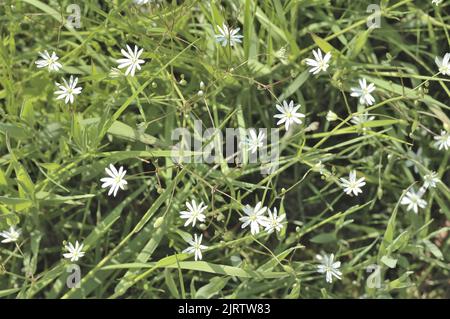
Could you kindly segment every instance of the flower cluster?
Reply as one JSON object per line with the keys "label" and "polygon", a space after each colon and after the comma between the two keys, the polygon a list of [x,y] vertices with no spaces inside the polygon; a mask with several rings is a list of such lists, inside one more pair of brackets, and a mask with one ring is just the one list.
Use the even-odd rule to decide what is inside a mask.
{"label": "flower cluster", "polygon": [[[246,205],[243,209],[245,216],[241,217],[239,220],[243,223],[241,227],[244,228],[249,226],[252,235],[257,235],[260,231],[260,227],[263,227],[268,233],[272,233],[275,230],[280,232],[283,227],[283,220],[285,219],[285,215],[278,216],[277,210],[278,209],[274,208],[273,212],[268,208],[263,206],[262,202],[258,202],[255,207],[249,206],[251,205]],[[264,215],[268,211],[268,216]]]}
{"label": "flower cluster", "polygon": [[424,209],[427,205],[427,202],[422,198],[427,190],[430,188],[435,188],[440,181],[436,172],[433,171],[423,176],[424,178],[423,186],[417,191],[412,188],[407,191],[401,199],[400,204],[405,205],[408,212],[410,210],[417,214],[419,209],[420,208]]}
{"label": "flower cluster", "polygon": [[[141,65],[145,63],[145,61],[139,58],[143,52],[143,49],[139,49],[136,45],[133,50],[128,44],[126,45],[127,51],[121,48],[121,53],[125,57],[121,59],[117,59],[118,69],[127,68],[125,72],[125,76],[131,75],[131,77],[135,76],[136,70],[141,70]],[[77,87],[79,79],[71,74],[68,82],[65,78],[62,78],[63,83],[54,82],[58,89],[54,92],[57,96],[57,100],[64,99],[65,104],[74,104],[75,96],[81,94],[82,87]],[[40,53],[41,59],[35,62],[38,68],[48,68],[49,71],[57,71],[63,66],[58,62],[59,58],[54,51],[51,56],[46,49],[44,53]]]}

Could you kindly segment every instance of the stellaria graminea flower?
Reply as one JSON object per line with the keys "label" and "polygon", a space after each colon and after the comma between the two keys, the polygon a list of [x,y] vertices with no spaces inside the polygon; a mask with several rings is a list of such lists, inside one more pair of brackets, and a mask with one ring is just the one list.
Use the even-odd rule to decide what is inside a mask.
{"label": "stellaria graminea flower", "polygon": [[121,49],[121,53],[126,58],[119,59],[118,58],[117,63],[119,63],[118,68],[121,69],[127,67],[127,69],[124,76],[128,76],[129,74],[133,77],[135,75],[136,69],[141,70],[141,68],[140,64],[146,63],[145,62],[145,60],[139,59],[139,58],[143,51],[143,49],[139,49],[135,44],[134,51],[133,51],[128,44],[126,45],[128,52],[123,49]]}
{"label": "stellaria graminea flower", "polygon": [[230,46],[234,46],[236,43],[240,43],[242,42],[241,38],[244,36],[236,34],[239,32],[240,28],[235,28],[237,29],[229,28],[224,22],[222,28],[221,27],[217,25],[218,31],[219,29],[219,34],[215,34],[216,41],[224,47],[225,47],[229,42]]}
{"label": "stellaria graminea flower", "polygon": [[123,190],[124,190],[124,186],[128,183],[127,182],[124,178],[125,175],[127,171],[123,169],[123,166],[121,166],[118,171],[113,164],[109,164],[109,170],[107,166],[105,169],[106,173],[111,177],[106,177],[99,179],[103,183],[101,187],[104,188],[110,187],[108,194],[109,197],[112,193],[115,198],[119,188]]}
{"label": "stellaria graminea flower", "polygon": [[71,262],[77,261],[85,255],[85,252],[82,251],[84,245],[79,243],[80,242],[76,241],[75,246],[71,243],[66,244],[64,248],[69,252],[63,254],[64,258],[70,259]]}
{"label": "stellaria graminea flower", "polygon": [[133,3],[137,5],[142,5],[147,4],[151,2],[151,0],[133,0]]}
{"label": "stellaria graminea flower", "polygon": [[440,2],[441,4],[443,0],[432,0],[432,4],[437,5],[435,6],[439,6]]}
{"label": "stellaria graminea flower", "polygon": [[313,73],[314,75],[317,74],[322,71],[326,72],[329,66],[329,62],[331,58],[331,53],[329,52],[324,55],[326,56],[322,56],[322,51],[319,49],[312,51],[315,59],[313,59],[307,58],[305,61],[307,65],[311,66],[309,72]]}
{"label": "stellaria graminea flower", "polygon": [[186,201],[186,205],[188,209],[188,211],[181,211],[179,216],[183,219],[187,219],[187,220],[184,225],[184,226],[188,226],[191,222],[193,227],[198,219],[200,222],[204,222],[206,217],[203,213],[207,208],[207,207],[202,201],[201,203],[197,205],[196,201],[192,199],[191,203],[187,202]]}
{"label": "stellaria graminea flower", "polygon": [[267,223],[267,217],[263,215],[267,211],[267,207],[263,207],[261,202],[258,202],[255,207],[251,207],[250,205],[246,205],[243,209],[246,215],[238,219],[243,223],[241,228],[244,228],[250,225],[252,235],[258,234],[260,230],[259,226],[266,227]]}
{"label": "stellaria graminea flower", "polygon": [[274,115],[274,118],[278,118],[280,120],[275,124],[279,125],[284,123],[286,131],[288,131],[290,126],[295,123],[297,124],[301,124],[303,122],[299,119],[305,117],[305,115],[301,113],[297,113],[297,110],[302,106],[299,104],[295,106],[294,105],[294,101],[290,100],[289,104],[284,100],[282,104],[284,105],[282,105],[276,104],[276,107],[281,114],[278,114]]}
{"label": "stellaria graminea flower", "polygon": [[204,245],[201,245],[203,235],[200,235],[198,238],[196,233],[195,235],[194,233],[194,239],[189,241],[190,247],[189,247],[184,250],[183,249],[183,253],[194,253],[195,257],[195,261],[200,260],[202,260],[202,250],[206,249],[208,247]]}
{"label": "stellaria graminea flower", "polygon": [[418,208],[425,208],[427,204],[427,202],[420,197],[424,196],[422,191],[415,192],[415,191],[411,189],[402,197],[400,204],[405,205],[407,205],[407,211],[412,210],[417,214],[418,212]]}
{"label": "stellaria graminea flower", "polygon": [[278,233],[283,227],[283,222],[286,216],[285,214],[278,216],[277,208],[273,208],[273,212],[269,209],[268,208],[268,213],[267,222],[265,226],[265,232],[266,230],[269,234],[272,233],[275,229]]}
{"label": "stellaria graminea flower", "polygon": [[447,150],[450,148],[450,133],[444,130],[442,130],[440,135],[434,137],[434,138],[436,141],[434,145],[440,150],[444,149]]}
{"label": "stellaria graminea flower", "polygon": [[440,181],[436,172],[432,171],[424,176],[424,187],[427,188],[432,187],[430,188],[435,188],[437,183]]}
{"label": "stellaria graminea flower", "polygon": [[444,74],[442,75],[446,75],[450,76],[450,53],[446,53],[443,58],[437,57],[435,58],[435,62],[438,67],[440,73]]}
{"label": "stellaria graminea flower", "polygon": [[7,230],[0,232],[0,236],[4,238],[1,242],[2,243],[6,243],[15,242],[19,239],[21,232],[21,230],[19,229],[14,229],[16,228],[12,226],[8,229],[10,230]]}
{"label": "stellaria graminea flower", "polygon": [[363,78],[359,80],[359,82],[360,87],[358,88],[352,87],[351,90],[352,91],[351,96],[354,97],[358,97],[359,99],[360,104],[365,105],[372,105],[375,101],[374,97],[371,94],[376,88],[374,84],[372,83],[371,82],[368,86],[365,78]]}
{"label": "stellaria graminea flower", "polygon": [[76,87],[76,86],[78,82],[78,76],[74,79],[72,75],[71,75],[69,80],[69,84],[63,77],[63,80],[64,84],[55,83],[59,90],[54,92],[54,93],[58,95],[57,100],[61,99],[65,99],[65,104],[69,103],[70,101],[71,105],[74,101],[74,95],[77,95],[81,93],[82,89],[82,87]]}
{"label": "stellaria graminea flower", "polygon": [[364,180],[365,180],[365,176],[358,179],[356,179],[356,172],[357,171],[353,170],[349,173],[349,178],[348,180],[344,178],[340,178],[341,182],[342,182],[341,185],[344,189],[344,191],[347,195],[351,195],[353,193],[356,197],[360,193],[362,193],[361,187],[362,187],[366,184]]}
{"label": "stellaria graminea flower", "polygon": [[40,55],[42,59],[36,61],[35,64],[36,64],[38,68],[42,68],[47,67],[50,72],[53,71],[57,71],[63,66],[57,61],[59,58],[54,51],[52,53],[51,57],[46,49],[43,53],[39,52],[39,56]]}
{"label": "stellaria graminea flower", "polygon": [[256,134],[256,130],[254,129],[250,129],[249,131],[249,135],[245,140],[243,143],[244,144],[248,147],[250,152],[254,153],[260,148],[264,146],[264,142],[265,136],[264,132],[260,131],[259,131],[257,136]]}
{"label": "stellaria graminea flower", "polygon": [[317,271],[320,273],[325,273],[326,277],[326,282],[331,283],[332,283],[333,276],[337,278],[337,279],[341,279],[342,273],[339,269],[341,265],[341,261],[334,261],[334,254],[330,254],[329,256],[325,255],[316,255],[316,257],[321,263],[322,264],[317,266]]}

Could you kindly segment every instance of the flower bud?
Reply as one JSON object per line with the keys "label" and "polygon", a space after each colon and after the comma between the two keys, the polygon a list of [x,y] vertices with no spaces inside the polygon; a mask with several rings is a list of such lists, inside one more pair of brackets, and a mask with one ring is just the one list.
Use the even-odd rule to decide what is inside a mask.
{"label": "flower bud", "polygon": [[331,111],[328,111],[328,112],[326,116],[327,121],[332,122],[332,121],[336,121],[338,118],[337,114]]}
{"label": "flower bud", "polygon": [[159,228],[162,224],[164,220],[165,219],[161,216],[162,217],[158,217],[155,221],[153,225],[154,228]]}

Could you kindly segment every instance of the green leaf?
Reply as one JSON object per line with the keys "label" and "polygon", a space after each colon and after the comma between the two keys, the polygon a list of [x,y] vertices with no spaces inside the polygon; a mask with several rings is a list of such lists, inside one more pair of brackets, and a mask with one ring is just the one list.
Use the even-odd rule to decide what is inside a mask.
{"label": "green leaf", "polygon": [[433,243],[427,239],[423,240],[423,241],[428,251],[429,251],[438,259],[443,260],[444,258],[444,257],[442,253],[438,247]]}
{"label": "green leaf", "polygon": [[218,294],[225,287],[227,283],[230,278],[215,277],[213,278],[212,278],[208,284],[198,289],[195,296],[196,299],[209,299]]}
{"label": "green leaf", "polygon": [[358,55],[365,46],[371,32],[374,29],[370,28],[364,31],[360,31],[354,38],[350,44],[351,49],[349,50],[349,54],[348,54],[350,59],[353,59],[358,56]]}
{"label": "green leaf", "polygon": [[174,280],[172,276],[171,272],[167,267],[164,272],[165,280],[165,282],[170,292],[174,298],[180,298],[180,296]]}
{"label": "green leaf", "polygon": [[317,235],[310,239],[311,242],[316,243],[324,244],[325,243],[336,242],[337,240],[335,233],[324,233]]}
{"label": "green leaf", "polygon": [[24,198],[13,198],[4,196],[0,196],[0,203],[2,203],[14,210],[17,211],[21,211],[28,208],[32,206],[33,204],[32,200]]}
{"label": "green leaf", "polygon": [[119,138],[120,138],[132,141],[138,141],[145,144],[149,145],[153,145],[157,142],[156,138],[148,134],[142,132],[136,129],[134,129],[128,125],[119,121],[115,121],[108,130],[108,134],[109,133]]}
{"label": "green leaf", "polygon": [[11,137],[18,140],[30,138],[30,134],[29,133],[25,127],[9,123],[0,123],[0,132],[7,134]]}
{"label": "green leaf", "polygon": [[33,196],[34,189],[34,185],[29,175],[22,165],[18,164],[17,164],[15,168],[17,177],[17,180],[19,184],[19,194],[21,198],[32,198]]}
{"label": "green leaf", "polygon": [[290,83],[279,97],[277,100],[282,101],[289,97],[297,91],[306,81],[309,77],[310,72],[307,70],[298,75],[295,79],[295,80]]}
{"label": "green leaf", "polygon": [[395,268],[397,263],[397,259],[392,258],[387,256],[383,256],[381,259],[381,263],[382,262],[387,266],[390,268]]}
{"label": "green leaf", "polygon": [[338,54],[341,53],[337,50],[330,44],[325,40],[313,33],[311,33],[311,36],[316,45],[324,52],[326,53],[330,52],[334,52]]}

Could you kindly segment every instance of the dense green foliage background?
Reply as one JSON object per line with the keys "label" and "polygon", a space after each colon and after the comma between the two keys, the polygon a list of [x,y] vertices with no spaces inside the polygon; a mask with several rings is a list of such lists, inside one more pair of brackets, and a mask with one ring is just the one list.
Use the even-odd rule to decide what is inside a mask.
{"label": "dense green foliage background", "polygon": [[[0,231],[16,224],[23,230],[18,244],[0,244],[0,296],[8,298],[180,298],[216,297],[235,298],[441,298],[449,296],[449,151],[435,149],[433,137],[445,129],[449,130],[449,77],[439,74],[433,59],[450,51],[448,0],[437,6],[428,1],[381,1],[381,29],[367,29],[367,6],[374,1],[283,0],[161,1],[138,7],[130,1],[72,1],[5,0],[0,5]],[[204,127],[275,127],[275,104],[284,99],[300,102],[306,123],[284,135],[280,143],[281,152],[280,168],[266,177],[260,174],[258,165],[174,164],[170,157],[171,131],[178,126],[193,129],[193,120],[202,119]],[[280,235],[261,233],[254,237],[238,222],[244,204],[255,205],[259,200],[286,213],[288,223]],[[416,215],[398,203],[408,187],[419,188],[426,173],[436,171],[442,182],[423,197],[429,204]],[[86,254],[79,262],[83,275],[80,289],[66,288],[68,261],[62,258],[64,240],[84,242]],[[143,47],[146,63],[135,77],[114,76],[110,73],[126,44]],[[127,168],[128,189],[108,198],[99,180],[109,162]],[[329,285],[317,270],[316,253],[334,253],[342,263],[343,278]],[[72,74],[78,76],[83,90],[72,106],[55,99],[55,82]],[[185,228],[179,213],[190,198],[208,204],[206,224]],[[362,76],[376,85],[376,105],[362,110],[348,92]],[[303,61],[316,47],[332,52],[332,63],[326,75],[312,76]],[[346,177],[352,168],[365,177],[367,184],[359,197],[346,196],[337,182],[340,176]],[[241,28],[243,43],[232,48],[216,45],[214,35],[222,23]],[[64,68],[56,74],[35,67],[39,50],[56,51]],[[203,234],[207,249],[201,262],[182,252],[193,233]],[[71,3],[80,4],[82,28],[65,27],[66,8]],[[370,264],[380,267],[380,288],[367,285]],[[352,116],[367,111],[376,118],[362,126],[350,123]],[[328,122],[325,117],[329,109],[339,115],[340,121]],[[203,97],[198,95],[201,80],[206,84]]]}

